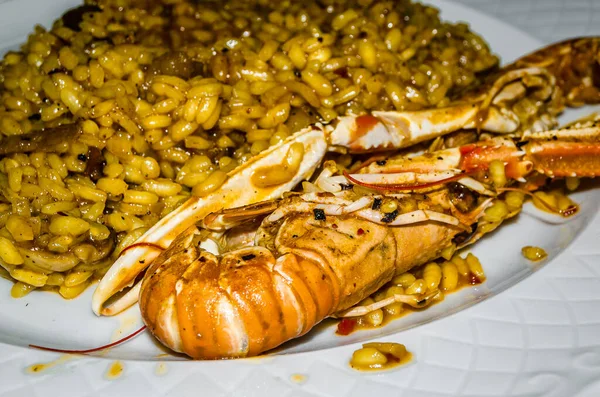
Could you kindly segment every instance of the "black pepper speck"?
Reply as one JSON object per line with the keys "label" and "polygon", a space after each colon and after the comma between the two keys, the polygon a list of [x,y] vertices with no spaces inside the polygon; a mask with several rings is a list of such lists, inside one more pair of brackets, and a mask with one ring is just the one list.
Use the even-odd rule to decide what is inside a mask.
{"label": "black pepper speck", "polygon": [[394,210],[394,211],[385,214],[381,221],[384,223],[389,223],[395,220],[398,215],[398,210]]}
{"label": "black pepper speck", "polygon": [[320,209],[314,209],[313,211],[315,220],[326,220],[326,216],[324,210]]}
{"label": "black pepper speck", "polygon": [[374,210],[379,210],[381,208],[382,200],[381,198],[375,198],[374,200],[371,208]]}

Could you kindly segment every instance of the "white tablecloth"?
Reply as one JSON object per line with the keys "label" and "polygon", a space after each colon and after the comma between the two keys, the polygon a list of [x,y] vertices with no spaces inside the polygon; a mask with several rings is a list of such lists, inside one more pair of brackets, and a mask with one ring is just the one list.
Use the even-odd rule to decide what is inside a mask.
{"label": "white tablecloth", "polygon": [[561,40],[571,37],[594,35],[600,35],[600,0],[451,0],[466,5],[494,16],[514,25],[547,43]]}

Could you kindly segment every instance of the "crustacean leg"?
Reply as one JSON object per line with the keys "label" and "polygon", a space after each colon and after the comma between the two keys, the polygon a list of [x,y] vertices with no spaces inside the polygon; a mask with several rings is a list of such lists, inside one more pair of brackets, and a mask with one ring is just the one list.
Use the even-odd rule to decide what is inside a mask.
{"label": "crustacean leg", "polygon": [[514,62],[510,67],[518,68],[529,67],[542,67],[550,71],[557,79],[557,85],[563,89],[567,106],[573,107],[588,104],[600,103],[600,37],[581,37],[567,40],[554,44],[525,56]]}
{"label": "crustacean leg", "polygon": [[564,128],[556,130],[536,133],[529,133],[523,136],[523,141],[529,142],[523,148],[539,173],[552,177],[593,177],[600,174],[600,145],[598,145],[600,126],[600,116],[596,115],[595,117],[577,121]]}
{"label": "crustacean leg", "polygon": [[[448,107],[428,110],[403,112],[393,111],[374,111],[371,115],[341,117],[331,135],[331,143],[334,147],[341,146],[353,152],[368,152],[403,148],[453,132],[465,129],[477,129],[500,134],[519,135],[528,130],[546,130],[556,125],[555,115],[562,109],[556,109],[555,77],[544,68],[531,67],[506,71],[470,92],[466,92]],[[535,109],[527,109],[527,114],[518,108],[525,98],[532,98],[528,103]]]}
{"label": "crustacean leg", "polygon": [[600,103],[600,37],[590,37],[569,40],[548,46],[521,58],[497,71],[481,76],[479,82],[454,95],[451,103],[448,107],[412,112],[387,111],[383,112],[374,111],[370,115],[341,117],[332,135],[331,145],[344,147],[356,152],[367,152],[406,147],[456,131],[470,129],[519,136],[529,131],[536,132],[549,130],[557,126],[556,117],[566,105],[570,107]]}

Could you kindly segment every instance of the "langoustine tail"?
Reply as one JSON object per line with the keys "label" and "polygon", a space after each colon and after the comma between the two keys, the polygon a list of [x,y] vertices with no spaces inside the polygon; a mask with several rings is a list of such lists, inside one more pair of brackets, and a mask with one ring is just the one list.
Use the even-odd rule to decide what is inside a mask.
{"label": "langoustine tail", "polygon": [[319,264],[292,254],[284,254],[276,259],[267,248],[255,247],[240,250],[218,257],[199,248],[190,231],[176,240],[170,248],[157,258],[145,277],[141,288],[140,303],[144,321],[155,336],[172,349],[186,354],[195,359],[211,359],[253,356],[276,347],[288,340],[303,335],[332,311],[333,296],[331,286],[333,281],[324,276]]}

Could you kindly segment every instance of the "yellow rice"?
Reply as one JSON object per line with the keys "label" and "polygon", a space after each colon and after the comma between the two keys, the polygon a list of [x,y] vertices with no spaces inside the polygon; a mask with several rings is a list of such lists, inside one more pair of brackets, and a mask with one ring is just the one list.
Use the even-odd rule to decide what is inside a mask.
{"label": "yellow rice", "polygon": [[37,26],[19,51],[7,52],[0,65],[0,138],[42,132],[53,137],[53,143],[23,152],[9,152],[0,159],[0,253],[1,275],[16,282],[11,294],[18,298],[37,288],[56,289],[67,299],[78,295],[95,279],[100,278],[124,246],[192,195],[204,195],[219,188],[228,171],[310,123],[331,121],[344,114],[363,114],[373,110],[412,110],[449,104],[449,97],[474,81],[477,73],[493,68],[498,61],[481,38],[469,31],[466,25],[441,22],[437,9],[408,1],[272,1],[98,0],[68,12],[48,30]]}

